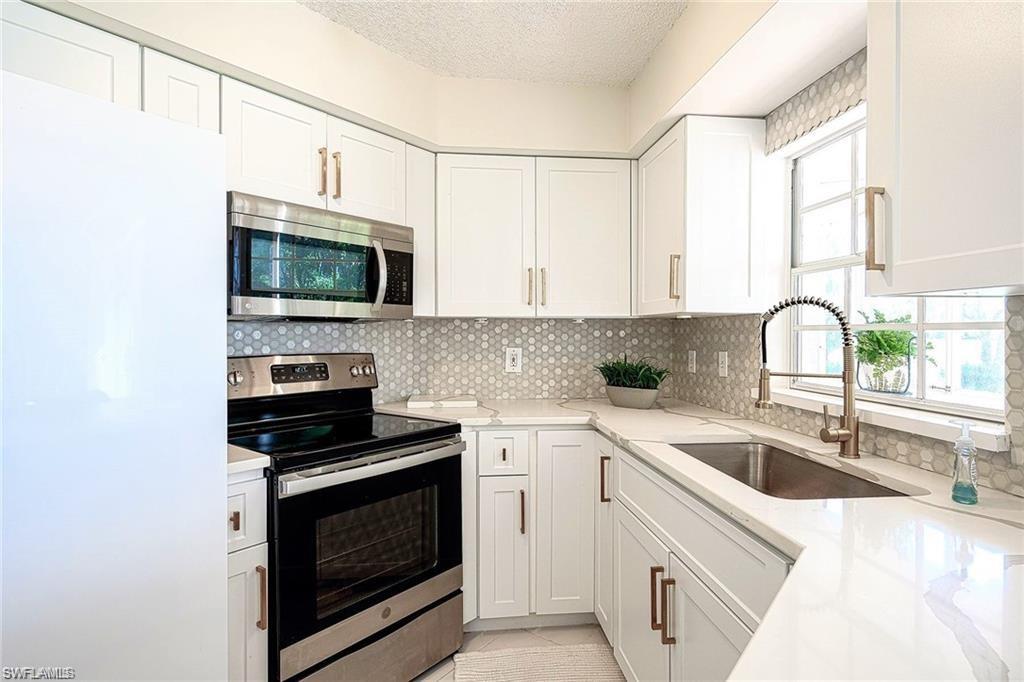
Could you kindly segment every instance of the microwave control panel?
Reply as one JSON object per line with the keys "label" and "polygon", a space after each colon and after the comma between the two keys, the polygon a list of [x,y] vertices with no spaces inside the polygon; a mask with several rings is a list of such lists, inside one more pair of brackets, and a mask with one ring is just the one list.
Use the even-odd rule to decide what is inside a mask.
{"label": "microwave control panel", "polygon": [[413,254],[393,251],[386,252],[388,274],[384,300],[384,304],[401,305],[413,305]]}

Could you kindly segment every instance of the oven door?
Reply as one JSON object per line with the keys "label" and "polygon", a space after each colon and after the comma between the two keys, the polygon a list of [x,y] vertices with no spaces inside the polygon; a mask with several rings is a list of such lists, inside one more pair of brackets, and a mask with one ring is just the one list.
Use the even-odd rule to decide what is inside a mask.
{"label": "oven door", "polygon": [[241,214],[232,214],[230,226],[230,316],[240,317],[405,318],[412,315],[412,244],[375,235],[344,231]]}
{"label": "oven door", "polygon": [[[428,605],[461,589],[461,456],[466,444],[460,441],[424,448],[419,453],[334,472],[280,476],[276,506],[276,591],[277,636],[281,679],[286,679]],[[387,600],[388,608],[368,609]]]}

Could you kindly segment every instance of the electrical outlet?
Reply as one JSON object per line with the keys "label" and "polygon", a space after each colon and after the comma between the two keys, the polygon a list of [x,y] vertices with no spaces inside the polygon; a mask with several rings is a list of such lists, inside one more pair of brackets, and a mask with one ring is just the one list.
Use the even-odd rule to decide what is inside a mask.
{"label": "electrical outlet", "polygon": [[696,350],[688,350],[688,362],[687,366],[688,372],[692,374],[696,373]]}
{"label": "electrical outlet", "polygon": [[506,347],[504,350],[504,373],[522,373],[522,347]]}
{"label": "electrical outlet", "polygon": [[725,351],[718,351],[718,373],[719,377],[728,377],[728,353]]}

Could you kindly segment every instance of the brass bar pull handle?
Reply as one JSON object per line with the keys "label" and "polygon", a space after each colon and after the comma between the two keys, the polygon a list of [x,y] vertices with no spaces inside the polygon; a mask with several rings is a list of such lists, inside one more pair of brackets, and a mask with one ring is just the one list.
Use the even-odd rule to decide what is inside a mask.
{"label": "brass bar pull handle", "polygon": [[679,284],[678,270],[681,259],[681,254],[670,254],[669,283],[669,299],[678,300],[680,296],[678,284]]}
{"label": "brass bar pull handle", "polygon": [[332,156],[334,160],[336,182],[335,193],[331,196],[335,199],[341,199],[341,187],[342,183],[341,178],[341,152],[334,152]]}
{"label": "brass bar pull handle", "polygon": [[520,533],[525,535],[526,531],[526,513],[525,494],[525,490],[520,489],[520,508],[521,516]]}
{"label": "brass bar pull handle", "polygon": [[503,462],[507,462],[507,450],[504,446],[501,450],[501,458]]}
{"label": "brass bar pull handle", "polygon": [[240,531],[240,519],[241,515],[240,511],[235,511],[230,514],[229,521],[233,531]]}
{"label": "brass bar pull handle", "polygon": [[865,269],[875,271],[885,271],[885,263],[877,263],[875,234],[876,228],[876,222],[875,201],[876,197],[885,195],[885,189],[881,187],[865,187],[865,227],[866,231],[865,258]]}
{"label": "brass bar pull handle", "polygon": [[528,281],[527,304],[532,307],[533,304],[534,282],[534,270],[531,266],[528,270]]}
{"label": "brass bar pull handle", "polygon": [[328,151],[326,147],[322,147],[317,150],[320,157],[320,186],[317,192],[317,196],[325,196],[327,192],[327,155]]}
{"label": "brass bar pull handle", "polygon": [[652,566],[650,569],[650,600],[651,622],[651,629],[656,631],[662,629],[663,624],[658,622],[658,608],[657,601],[658,593],[657,586],[658,576],[664,572],[664,567],[660,566]]}
{"label": "brass bar pull handle", "polygon": [[672,645],[676,643],[676,638],[674,635],[670,636],[670,629],[669,625],[671,617],[672,611],[669,607],[668,588],[673,586],[673,597],[674,595],[674,587],[676,583],[675,579],[671,578],[666,578],[661,581],[661,619],[662,623],[661,636],[661,643],[664,645]]}
{"label": "brass bar pull handle", "polygon": [[541,305],[546,306],[547,304],[547,271],[546,267],[540,268],[541,284],[541,297],[540,301]]}
{"label": "brass bar pull handle", "polygon": [[611,457],[607,456],[601,456],[599,464],[600,472],[600,503],[611,502],[611,498],[607,495],[606,484],[606,468],[605,464],[611,460]]}
{"label": "brass bar pull handle", "polygon": [[257,565],[255,569],[259,578],[259,618],[256,624],[257,628],[261,630],[267,630],[268,626],[268,591],[267,568],[261,565]]}

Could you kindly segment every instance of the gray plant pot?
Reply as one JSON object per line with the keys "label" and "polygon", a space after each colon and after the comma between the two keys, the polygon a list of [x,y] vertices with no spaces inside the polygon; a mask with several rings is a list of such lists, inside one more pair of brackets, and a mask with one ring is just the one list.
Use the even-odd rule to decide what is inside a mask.
{"label": "gray plant pot", "polygon": [[606,386],[606,392],[610,402],[616,406],[637,409],[649,409],[654,406],[659,394],[659,389],[644,389],[621,387]]}

